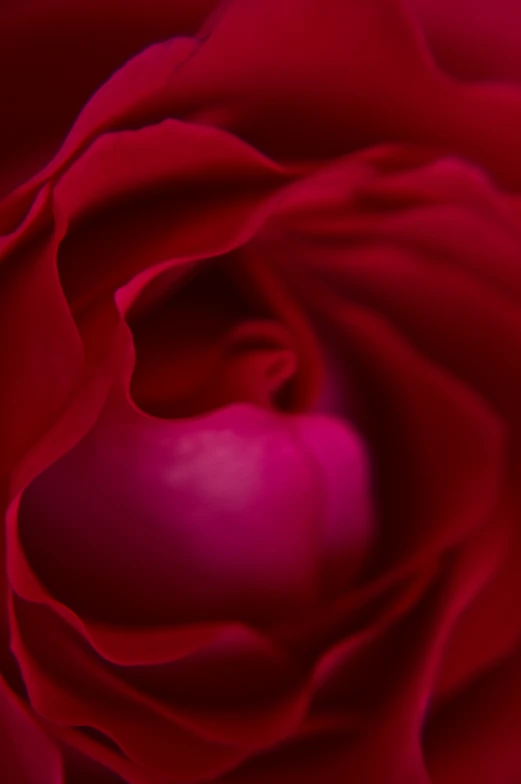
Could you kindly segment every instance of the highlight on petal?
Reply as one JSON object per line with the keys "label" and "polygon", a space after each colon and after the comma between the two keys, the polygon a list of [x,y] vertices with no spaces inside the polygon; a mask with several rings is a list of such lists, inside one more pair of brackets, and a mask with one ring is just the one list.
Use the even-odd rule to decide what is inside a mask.
{"label": "highlight on petal", "polygon": [[[272,622],[279,616],[308,611],[321,598],[319,571],[327,566],[321,560],[338,556],[339,538],[355,564],[365,553],[367,517],[367,468],[357,468],[363,453],[345,425],[328,423],[326,418],[284,417],[241,403],[192,420],[153,420],[115,401],[89,434],[76,448],[37,479],[21,498],[20,527],[23,546],[36,572],[59,600],[88,617],[131,622],[176,622],[224,617]],[[336,461],[326,457],[320,470],[300,440],[307,439],[308,425],[337,443]],[[347,492],[336,485],[342,473],[353,478],[352,490]],[[89,489],[94,483],[98,491],[93,497]],[[324,503],[332,510],[324,515]],[[295,437],[297,423],[302,435]]]}

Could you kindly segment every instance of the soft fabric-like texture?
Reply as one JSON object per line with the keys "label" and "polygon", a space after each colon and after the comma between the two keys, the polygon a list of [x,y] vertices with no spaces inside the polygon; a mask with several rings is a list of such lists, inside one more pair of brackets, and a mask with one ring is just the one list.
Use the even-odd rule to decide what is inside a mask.
{"label": "soft fabric-like texture", "polygon": [[521,773],[518,727],[521,720],[521,532],[519,478],[521,454],[521,81],[518,4],[436,0],[107,0],[9,0],[0,7],[0,105],[4,111],[0,137],[0,496],[3,524],[0,584],[0,767],[8,784],[416,784],[519,784]]}

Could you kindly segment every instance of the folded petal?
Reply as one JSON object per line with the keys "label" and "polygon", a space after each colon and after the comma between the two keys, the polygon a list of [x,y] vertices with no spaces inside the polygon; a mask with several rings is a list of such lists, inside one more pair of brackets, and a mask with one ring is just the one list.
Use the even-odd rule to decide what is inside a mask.
{"label": "folded petal", "polygon": [[249,237],[264,220],[280,190],[292,180],[292,172],[274,163],[240,140],[221,130],[170,120],[140,130],[105,134],[61,177],[53,192],[56,218],[70,227],[60,250],[60,275],[66,294],[76,309],[104,295],[113,293],[134,276],[161,262],[175,259],[179,262],[203,258],[226,252]]}
{"label": "folded petal", "polygon": [[213,0],[169,3],[164,0],[154,0],[151,4],[136,0],[125,2],[118,0],[68,3],[64,0],[31,0],[21,3],[3,3],[0,12],[0,70],[10,76],[1,82],[0,101],[5,119],[0,130],[0,192],[11,188],[30,174],[53,154],[83,105],[104,81],[131,57],[153,43],[175,36],[195,33],[216,4]]}

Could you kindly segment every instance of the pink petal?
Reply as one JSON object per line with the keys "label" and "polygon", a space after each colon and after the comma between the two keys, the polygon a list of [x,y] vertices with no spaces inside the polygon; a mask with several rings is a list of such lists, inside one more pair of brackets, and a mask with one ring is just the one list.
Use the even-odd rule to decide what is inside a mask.
{"label": "pink petal", "polygon": [[[326,418],[281,416],[247,405],[235,405],[192,420],[156,421],[118,403],[107,411],[83,442],[37,480],[21,501],[21,537],[33,567],[59,599],[89,616],[122,620],[168,621],[218,617],[270,619],[303,611],[319,600],[319,572],[328,553],[354,550],[348,575],[367,545],[367,483],[363,449],[345,426]],[[335,450],[319,458],[320,470],[295,433],[296,424],[316,455],[320,449],[314,440],[321,431]],[[338,484],[340,472],[352,477],[352,491],[344,492]]]}

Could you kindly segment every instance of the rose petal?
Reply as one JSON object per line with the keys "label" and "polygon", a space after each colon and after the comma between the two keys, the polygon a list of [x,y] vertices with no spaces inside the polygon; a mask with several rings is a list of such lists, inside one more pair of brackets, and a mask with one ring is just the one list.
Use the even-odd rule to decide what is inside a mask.
{"label": "rose petal", "polygon": [[[419,32],[414,15],[408,14],[406,5],[390,0],[361,4],[353,0],[329,2],[326,9],[318,0],[292,0],[281,5],[275,0],[261,2],[230,2],[207,40],[183,70],[176,96],[179,101],[189,91],[196,119],[229,128],[276,158],[291,159],[329,158],[372,143],[396,140],[437,144],[488,167],[499,180],[511,187],[519,187],[521,172],[511,158],[521,131],[521,93],[495,86],[468,87],[447,77],[435,67]],[[206,76],[211,70],[213,78],[210,84]]]}
{"label": "rose petal", "polygon": [[359,435],[343,426],[340,421],[324,415],[299,417],[294,421],[301,440],[318,470],[322,483],[322,508],[320,513],[323,529],[323,539],[321,547],[325,555],[322,564],[322,589],[327,596],[334,597],[348,589],[367,561],[373,545],[378,535],[372,502],[373,489],[370,484],[371,469],[366,446]]}
{"label": "rose petal", "polygon": [[[519,415],[520,366],[511,359],[518,355],[521,342],[521,324],[516,307],[521,298],[521,278],[518,260],[521,236],[515,203],[498,193],[482,175],[464,163],[440,158],[408,169],[397,148],[383,148],[370,152],[378,167],[373,169],[368,155],[335,165],[296,188],[269,223],[259,244],[264,253],[281,256],[280,243],[284,243],[284,255],[298,257],[311,276],[320,262],[320,277],[350,300],[381,313],[404,332],[420,350],[472,386],[518,431]],[[291,230],[290,244],[285,238]],[[495,264],[489,263],[493,252]]]}
{"label": "rose petal", "polygon": [[72,5],[65,0],[27,0],[23,2],[3,3],[0,12],[0,70],[10,77],[1,81],[0,100],[6,119],[0,130],[0,153],[3,191],[20,181],[53,153],[84,103],[113,71],[150,44],[173,36],[194,33],[216,4],[213,0],[193,0],[173,3],[162,0],[145,3],[141,0],[94,0],[80,0]]}
{"label": "rose petal", "polygon": [[[20,518],[21,536],[33,567],[58,598],[88,616],[115,620],[181,621],[207,617],[264,618],[302,611],[318,600],[317,568],[330,545],[326,531],[334,518],[323,520],[316,467],[293,434],[292,420],[245,405],[236,405],[193,420],[162,421],[148,418],[119,403],[109,409],[82,443],[35,482],[22,499]],[[343,515],[346,528],[350,531],[351,496],[330,497],[331,488],[326,486],[325,497],[334,515]],[[361,457],[358,444],[354,452],[337,453],[344,472],[349,473]],[[340,424],[327,426],[339,443],[349,444],[349,430]],[[344,548],[357,547],[355,533],[347,533]],[[365,470],[357,471],[353,489],[365,481]],[[363,500],[366,491],[363,484],[356,491]],[[98,491],[93,497],[89,489],[94,483]],[[300,427],[306,428],[305,416]]]}
{"label": "rose petal", "polygon": [[[334,0],[325,7],[315,0],[291,0],[282,7],[274,0],[263,2],[230,2],[219,18],[210,36],[184,70],[180,82],[181,95],[188,91],[198,99],[193,110],[202,121],[223,124],[277,157],[304,158],[331,157],[374,139],[375,135],[414,134],[427,118],[419,115],[420,95],[426,91],[434,104],[438,99],[440,85],[410,21],[396,3],[384,1],[370,4]],[[422,103],[422,112],[430,113],[433,106]],[[214,75],[211,82],[204,76],[211,70]]]}
{"label": "rose petal", "polygon": [[433,695],[433,708],[435,715],[454,700],[480,677],[496,665],[500,659],[512,654],[521,641],[521,626],[516,609],[518,605],[521,588],[518,565],[521,542],[519,527],[518,496],[514,485],[514,493],[506,490],[504,502],[495,519],[498,539],[503,535],[505,544],[505,551],[497,572],[461,615],[447,643]]}
{"label": "rose petal", "polygon": [[381,510],[384,517],[380,530],[379,544],[384,561],[408,563],[408,558],[431,557],[484,520],[497,499],[506,471],[504,433],[501,422],[473,391],[406,344],[380,317],[364,309],[346,304],[345,295],[335,296],[333,289],[309,271],[308,285],[301,269],[298,278],[291,277],[323,324],[330,325],[330,333],[339,353],[348,357],[353,379],[356,383],[359,414],[364,434],[371,445]]}
{"label": "rose petal", "polygon": [[15,647],[33,706],[46,720],[51,731],[61,739],[94,757],[134,782],[195,781],[204,775],[215,775],[244,758],[245,752],[271,745],[292,732],[301,721],[309,701],[309,689],[287,658],[257,635],[237,628],[225,631],[210,647],[173,665],[148,668],[119,669],[100,660],[81,638],[47,609],[15,599],[12,617]]}
{"label": "rose petal", "polygon": [[83,366],[82,344],[61,289],[54,260],[54,243],[50,241],[41,243],[37,240],[25,244],[5,261],[0,270],[0,361],[4,378],[0,408],[0,426],[3,440],[0,476],[11,470],[53,423],[62,412],[79,382]]}
{"label": "rose petal", "polygon": [[464,781],[470,781],[474,784],[487,784],[491,781],[515,782],[521,776],[521,759],[519,748],[517,728],[521,720],[521,658],[517,651],[512,657],[498,662],[490,673],[481,678],[443,708],[426,727],[425,742],[429,773],[434,784],[459,784]]}
{"label": "rose petal", "polygon": [[521,82],[521,60],[519,52],[519,42],[517,33],[521,26],[521,7],[516,0],[500,0],[496,3],[489,0],[458,0],[457,4],[450,0],[407,0],[410,8],[418,16],[430,47],[438,63],[449,73],[459,79],[472,80],[489,80]]}
{"label": "rose petal", "polygon": [[[353,300],[385,316],[407,335],[422,353],[461,379],[487,401],[488,405],[517,432],[520,426],[518,401],[521,384],[521,367],[511,359],[517,357],[521,344],[521,321],[516,308],[481,283],[442,262],[428,261],[406,251],[375,246],[356,251],[356,257],[340,275]],[[437,317],[443,311],[443,322]]]}
{"label": "rose petal", "polygon": [[[254,302],[258,295],[253,284],[246,280],[244,294],[231,275],[235,270],[221,262],[203,267],[171,291],[165,302],[148,308],[137,318],[129,315],[136,351],[136,363],[131,384],[132,397],[142,409],[156,416],[167,418],[196,415],[234,402],[249,402],[269,408],[275,405],[281,390],[297,371],[298,362],[289,328],[265,316],[269,315],[268,304]],[[294,408],[290,403],[285,410]]]}
{"label": "rose petal", "polygon": [[[329,732],[303,733],[292,741],[264,755],[253,758],[230,773],[218,779],[216,784],[264,784],[268,781],[272,784],[315,784],[322,779],[330,784],[344,784],[353,777],[354,771],[350,760],[346,754],[346,750],[353,738],[353,731],[348,727],[347,729],[337,728]],[[406,784],[404,779],[395,782],[391,777],[388,767],[385,771],[385,781],[391,784]],[[426,779],[416,778],[413,784],[427,784]]]}
{"label": "rose petal", "polygon": [[[223,744],[202,738],[179,722],[174,711],[137,691],[104,667],[101,662],[64,623],[44,608],[18,601],[13,616],[13,643],[33,707],[47,722],[53,734],[116,771],[132,784],[142,784],[146,781],[156,784],[195,782],[198,778],[214,776],[242,758],[244,753]],[[83,726],[102,733],[108,739],[101,743],[99,737],[82,731]]]}
{"label": "rose petal", "polygon": [[105,293],[113,292],[138,273],[158,263],[175,258],[179,262],[226,252],[249,236],[263,220],[279,190],[292,179],[290,173],[267,159],[246,144],[223,131],[168,120],[155,126],[140,130],[108,134],[96,141],[62,178],[55,188],[54,199],[58,220],[72,226],[60,250],[60,272],[65,291],[77,308]]}
{"label": "rose petal", "polygon": [[65,747],[64,756],[64,762],[65,778],[66,784],[92,784],[93,781],[97,784],[126,784],[125,780],[109,769],[92,759],[76,750],[69,747]]}
{"label": "rose petal", "polygon": [[504,532],[493,517],[488,526],[469,538],[459,550],[448,557],[438,571],[438,577],[415,610],[392,627],[386,636],[369,637],[362,646],[353,646],[346,642],[324,656],[317,669],[317,675],[326,680],[318,693],[314,711],[341,714],[347,709],[360,715],[359,732],[345,748],[345,769],[354,772],[361,781],[384,780],[395,782],[408,781],[429,781],[423,761],[421,734],[439,665],[447,642],[462,610],[470,604],[496,572],[504,556],[506,543]]}
{"label": "rose petal", "polygon": [[0,768],[5,781],[14,784],[63,784],[62,769],[60,756],[55,746],[30,717],[28,711],[22,708],[18,701],[10,691],[0,676],[0,732],[2,741],[0,745]]}

